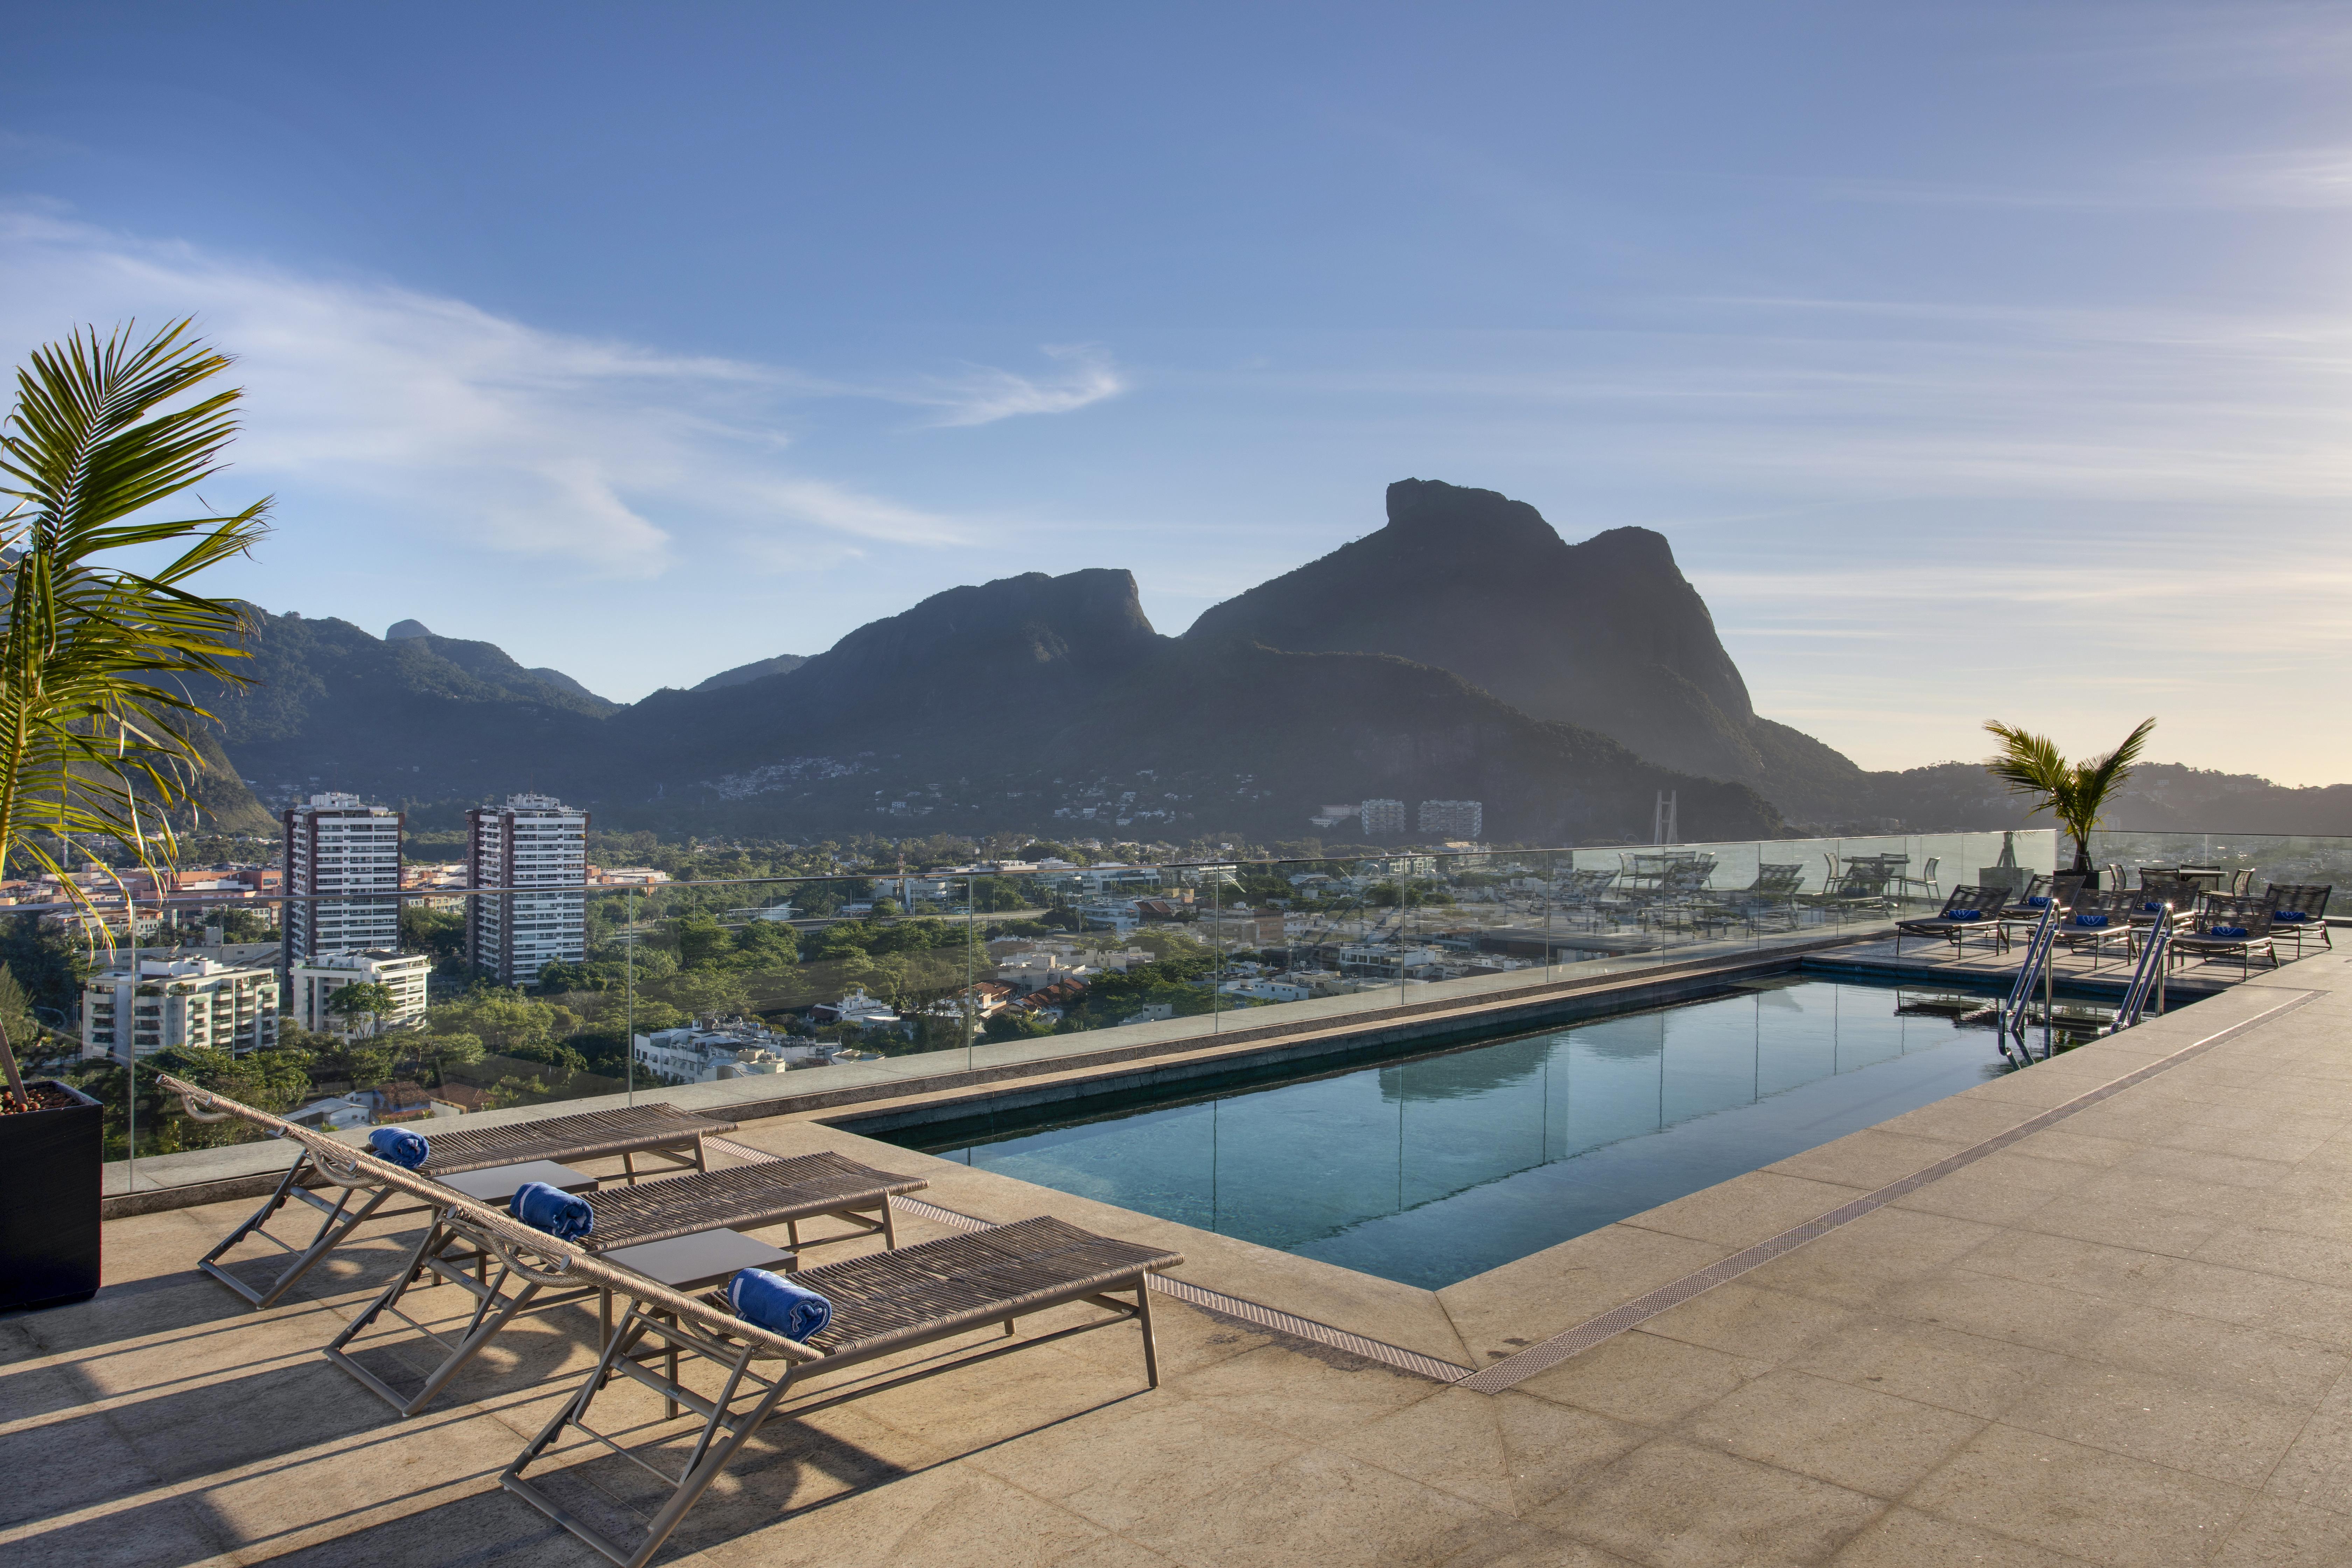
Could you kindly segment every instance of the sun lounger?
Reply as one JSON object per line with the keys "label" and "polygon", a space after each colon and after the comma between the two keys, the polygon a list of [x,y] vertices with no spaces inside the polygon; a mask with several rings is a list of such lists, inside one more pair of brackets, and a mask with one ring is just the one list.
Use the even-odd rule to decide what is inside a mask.
{"label": "sun lounger", "polygon": [[2178,958],[2198,957],[2202,963],[2234,954],[2241,958],[2242,973],[2251,976],[2251,958],[2258,952],[2268,956],[2273,968],[2279,966],[2273,934],[2273,905],[2268,895],[2261,899],[2208,895],[2192,926],[2171,937],[2171,950]]}
{"label": "sun lounger", "polygon": [[2106,889],[2081,892],[2071,908],[2061,914],[2053,940],[2074,951],[2090,948],[2095,970],[2109,942],[2121,942],[2127,957],[2133,950],[2133,929],[2130,920],[2135,895],[2130,890]]}
{"label": "sun lounger", "polygon": [[[345,1158],[346,1144],[323,1139],[301,1142],[301,1152],[264,1203],[200,1260],[197,1267],[259,1310],[271,1306],[325,1256],[366,1221],[421,1213],[416,1207],[383,1208],[394,1193],[378,1184],[352,1178],[358,1169]],[[432,1156],[420,1173],[429,1179],[541,1161],[562,1163],[618,1156],[629,1181],[636,1180],[636,1157],[644,1154],[670,1168],[705,1169],[702,1139],[735,1130],[735,1124],[655,1104],[480,1128],[431,1131]],[[291,1263],[258,1288],[235,1276],[222,1260],[248,1238],[265,1241],[293,1256]],[[289,1124],[165,1076],[161,1079],[172,1092],[183,1092],[192,1116],[211,1121],[236,1115],[274,1131]],[[299,1247],[270,1233],[268,1224],[289,1202],[299,1200],[323,1215],[312,1239]],[[311,1183],[340,1191],[332,1200],[310,1189]]]}
{"label": "sun lounger", "polygon": [[2000,887],[1955,886],[1936,917],[1895,922],[1895,956],[1899,959],[1905,935],[1937,937],[1950,942],[1957,957],[1967,937],[1973,934],[1990,938],[1997,951],[2006,951],[2009,944],[2006,926],[2002,918],[2007,904],[2007,889]]}
{"label": "sun lounger", "polygon": [[[594,1369],[500,1476],[502,1484],[623,1568],[643,1568],[747,1440],[776,1414],[793,1381],[999,1326],[1004,1339],[977,1342],[955,1359],[927,1358],[896,1375],[850,1388],[824,1390],[795,1415],[1003,1354],[1132,1321],[1140,1326],[1147,1384],[1159,1384],[1150,1317],[1149,1275],[1181,1264],[1182,1255],[1097,1236],[1048,1216],[800,1271],[793,1280],[824,1295],[834,1307],[831,1323],[803,1343],[734,1318],[719,1298],[614,1284],[631,1302]],[[615,1539],[567,1509],[545,1489],[547,1479],[524,1477],[569,1427],[577,1426],[587,1446],[618,1454],[669,1483],[667,1497],[643,1529]],[[616,1376],[658,1393],[673,1418],[681,1406],[701,1419],[699,1432],[678,1473],[663,1472],[588,1422],[595,1401]],[[1016,1320],[1074,1302],[1095,1306],[1108,1314],[1024,1340],[1014,1339]],[[721,1384],[713,1396],[680,1381],[679,1359],[709,1363]],[[628,1432],[650,1450],[668,1433],[633,1424]],[[595,1271],[601,1260],[583,1259],[572,1267]]]}
{"label": "sun lounger", "polygon": [[2332,950],[2332,940],[2324,919],[2333,885],[2272,883],[2264,895],[2274,900],[2271,934],[2274,942],[2282,937],[2295,942],[2297,958],[2301,958],[2305,942],[2315,938]]}
{"label": "sun lounger", "polygon": [[[926,1180],[877,1170],[829,1152],[818,1152],[584,1193],[594,1224],[575,1247],[676,1289],[719,1283],[742,1267],[794,1268],[801,1250],[879,1233],[887,1247],[897,1240],[888,1199],[927,1187]],[[427,1408],[454,1376],[516,1318],[542,1313],[595,1296],[600,1300],[600,1346],[611,1331],[611,1292],[544,1274],[443,1205],[394,1279],[326,1347],[326,1355],[407,1417]],[[446,1352],[420,1388],[397,1391],[354,1358],[353,1343],[380,1316],[389,1312]],[[428,1273],[475,1296],[477,1304],[463,1334],[454,1342],[399,1310],[397,1303],[417,1279]],[[850,1229],[803,1240],[801,1222],[828,1216],[845,1221]],[[790,1253],[742,1233],[786,1226]],[[448,1189],[453,1200],[469,1196],[492,1205],[506,1194]]]}
{"label": "sun lounger", "polygon": [[2053,900],[2062,910],[2071,909],[2087,883],[2085,873],[2069,871],[2057,873],[2054,877],[2037,873],[2032,876],[2022,897],[2010,904],[2004,911],[2004,918],[2012,921],[2038,922]]}

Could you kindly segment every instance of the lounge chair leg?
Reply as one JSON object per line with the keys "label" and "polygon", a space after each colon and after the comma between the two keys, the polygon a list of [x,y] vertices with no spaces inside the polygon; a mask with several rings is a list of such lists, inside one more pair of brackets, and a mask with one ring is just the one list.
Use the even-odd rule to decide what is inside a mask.
{"label": "lounge chair leg", "polygon": [[1148,1385],[1152,1388],[1159,1386],[1159,1373],[1157,1365],[1155,1335],[1151,1314],[1149,1276],[1139,1279],[1137,1285],[1137,1315],[1141,1332]]}
{"label": "lounge chair leg", "polygon": [[881,1217],[883,1233],[885,1237],[886,1249],[896,1250],[893,1207],[891,1199],[886,1195],[883,1201]]}
{"label": "lounge chair leg", "polygon": [[762,1426],[783,1397],[791,1379],[788,1369],[749,1413],[733,1423],[725,1440],[710,1449],[685,1476],[670,1500],[647,1525],[646,1541],[636,1554],[628,1559],[625,1568],[645,1568],[676,1526],[749,1437]]}

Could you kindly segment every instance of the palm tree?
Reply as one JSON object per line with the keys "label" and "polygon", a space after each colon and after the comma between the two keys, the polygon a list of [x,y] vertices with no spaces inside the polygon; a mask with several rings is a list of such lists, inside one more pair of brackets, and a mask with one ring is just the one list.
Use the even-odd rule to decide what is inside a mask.
{"label": "palm tree", "polygon": [[2012,793],[2039,796],[2029,816],[2047,808],[2074,841],[2074,870],[2085,874],[2091,886],[2097,885],[2086,842],[2106,805],[2130,773],[2157,721],[2152,717],[2139,723],[2116,749],[2102,756],[2069,763],[2051,740],[1997,721],[1988,721],[1985,728],[2000,741],[2000,750],[1984,764],[1990,773],[2010,784]]}
{"label": "palm tree", "polygon": [[[168,813],[184,804],[203,761],[188,735],[213,718],[176,684],[191,675],[240,687],[251,681],[230,662],[247,658],[243,606],[194,594],[186,584],[207,567],[248,551],[266,531],[268,498],[233,513],[158,521],[147,510],[219,472],[218,454],[236,433],[236,388],[188,396],[231,363],[177,321],[141,342],[124,326],[101,340],[94,327],[37,350],[17,374],[16,402],[0,426],[0,495],[13,503],[0,518],[0,579],[6,585],[0,635],[0,878],[13,858],[58,874],[68,896],[90,912],[89,895],[62,874],[61,856],[79,838],[110,841],[152,871],[170,867],[178,852]],[[0,1031],[0,1059],[17,1103],[28,1106],[12,1049]],[[142,565],[118,565],[126,552]]]}

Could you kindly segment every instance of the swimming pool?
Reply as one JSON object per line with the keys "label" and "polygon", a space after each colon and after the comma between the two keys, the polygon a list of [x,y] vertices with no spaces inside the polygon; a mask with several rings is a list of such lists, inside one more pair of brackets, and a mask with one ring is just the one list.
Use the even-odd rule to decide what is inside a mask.
{"label": "swimming pool", "polygon": [[1047,1186],[1413,1285],[1437,1289],[1948,1096],[2002,1072],[1990,1027],[1958,1021],[1978,1001],[1950,991],[1788,975],[1740,986],[1733,994],[1437,1053],[1281,1081],[1202,1088],[1086,1114],[1022,1112],[881,1133],[887,1141]]}

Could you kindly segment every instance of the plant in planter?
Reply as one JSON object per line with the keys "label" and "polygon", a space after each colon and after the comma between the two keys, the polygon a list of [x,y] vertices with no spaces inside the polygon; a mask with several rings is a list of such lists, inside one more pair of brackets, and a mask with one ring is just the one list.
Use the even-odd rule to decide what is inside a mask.
{"label": "plant in planter", "polygon": [[[68,896],[96,914],[89,893],[63,874],[69,847],[100,839],[126,850],[138,867],[162,872],[177,859],[170,814],[184,806],[203,758],[189,736],[213,716],[184,694],[178,677],[243,685],[245,615],[236,601],[203,598],[188,585],[205,568],[249,550],[266,530],[267,499],[233,514],[160,521],[148,510],[203,482],[235,433],[237,390],[201,390],[230,363],[177,322],[141,342],[120,330],[101,340],[94,328],[37,351],[17,373],[16,399],[0,431],[0,878],[27,863],[58,875]],[[102,1126],[98,1102],[62,1083],[25,1081],[4,1022],[0,1028],[0,1309],[82,1299],[96,1291]],[[141,567],[112,564],[132,551]]]}
{"label": "plant in planter", "polygon": [[2097,875],[2088,850],[2088,835],[2097,826],[2105,805],[2127,778],[2157,721],[2152,716],[2137,726],[2114,751],[2098,757],[2069,763],[2050,739],[1992,721],[1985,726],[2002,743],[2000,751],[1985,764],[1990,773],[2010,784],[2012,793],[2037,797],[2029,816],[2047,808],[2074,843],[2074,870],[2088,877],[2087,887],[2097,888]]}

